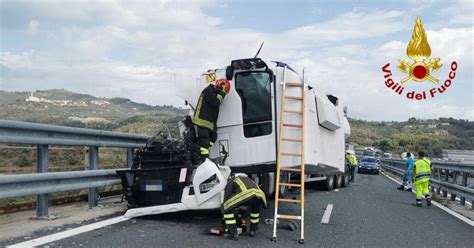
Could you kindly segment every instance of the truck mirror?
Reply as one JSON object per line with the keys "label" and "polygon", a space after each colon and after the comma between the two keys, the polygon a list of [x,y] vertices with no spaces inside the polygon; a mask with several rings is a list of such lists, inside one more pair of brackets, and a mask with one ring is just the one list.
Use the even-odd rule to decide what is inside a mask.
{"label": "truck mirror", "polygon": [[233,75],[234,71],[232,67],[233,66],[227,66],[226,69],[226,78],[227,80],[231,80],[233,79]]}

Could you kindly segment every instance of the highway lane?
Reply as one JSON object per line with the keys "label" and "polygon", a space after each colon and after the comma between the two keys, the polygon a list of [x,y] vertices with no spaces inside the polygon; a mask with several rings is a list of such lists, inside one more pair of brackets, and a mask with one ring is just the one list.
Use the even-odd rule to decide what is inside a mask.
{"label": "highway lane", "polygon": [[[338,191],[327,192],[312,189],[311,185],[307,185],[306,202],[305,246],[336,247],[471,247],[474,241],[474,228],[446,213],[435,206],[419,208],[410,205],[414,202],[414,194],[398,191],[395,183],[381,175],[365,175],[357,174],[355,183]],[[298,247],[299,231],[279,230],[277,243],[269,242],[272,232],[272,225],[261,224],[257,237],[252,238],[243,234],[238,241],[231,241],[221,237],[206,234],[211,227],[217,226],[220,216],[219,211],[203,212],[190,212],[167,214],[159,216],[152,216],[126,221],[94,231],[71,237],[48,244],[49,247],[238,247]],[[328,204],[333,204],[333,210],[328,224],[320,224],[325,209]],[[260,219],[271,218],[273,211],[271,206]],[[284,208],[289,211],[297,211],[295,204]]]}

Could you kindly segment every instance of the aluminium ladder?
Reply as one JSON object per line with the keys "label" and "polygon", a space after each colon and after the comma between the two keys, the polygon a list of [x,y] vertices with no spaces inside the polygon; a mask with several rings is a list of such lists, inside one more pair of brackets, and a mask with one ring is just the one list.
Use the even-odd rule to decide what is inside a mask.
{"label": "aluminium ladder", "polygon": [[[295,220],[300,220],[301,236],[299,242],[300,244],[304,244],[304,182],[305,177],[304,146],[305,127],[304,129],[305,117],[305,89],[304,78],[302,83],[290,82],[286,82],[286,72],[287,68],[285,65],[283,73],[283,80],[282,84],[280,122],[279,128],[278,149],[276,175],[275,200],[274,205],[275,205],[273,227],[273,232],[272,241],[276,241],[277,224],[278,219]],[[277,211],[280,203],[300,204],[300,215],[281,214]],[[300,188],[300,199],[296,199],[280,198],[280,186],[289,187]],[[292,167],[285,167],[290,165],[282,166],[282,157],[295,157],[300,159],[300,165],[298,168]],[[301,175],[299,183],[291,183],[290,180],[282,182],[281,172],[286,173],[296,173]],[[282,151],[283,142],[299,146],[300,153]],[[300,137],[297,138],[285,136],[286,132],[284,131],[290,128],[294,128],[299,130]],[[286,100],[300,102],[300,109],[287,109]],[[300,88],[301,95],[287,95],[288,93],[286,89],[288,87],[296,87]],[[292,123],[286,122],[286,119],[291,119],[285,116],[288,115],[299,115],[301,123]]]}

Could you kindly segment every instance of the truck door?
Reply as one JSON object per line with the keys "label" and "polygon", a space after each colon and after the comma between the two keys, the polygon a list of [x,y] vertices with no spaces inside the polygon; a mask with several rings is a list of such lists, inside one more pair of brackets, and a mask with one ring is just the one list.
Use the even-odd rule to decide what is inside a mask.
{"label": "truck door", "polygon": [[236,91],[240,98],[242,111],[242,126],[245,138],[249,138],[267,135],[272,133],[273,128],[272,119],[272,89],[271,84],[272,80],[270,72],[260,71],[246,71],[235,74],[235,85]]}

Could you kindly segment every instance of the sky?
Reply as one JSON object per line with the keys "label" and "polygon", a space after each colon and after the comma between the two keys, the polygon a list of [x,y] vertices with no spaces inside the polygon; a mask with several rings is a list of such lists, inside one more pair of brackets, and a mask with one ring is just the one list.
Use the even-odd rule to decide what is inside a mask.
{"label": "sky", "polygon": [[[42,0],[34,1],[0,0],[0,91],[28,91],[50,89],[62,89],[104,97],[125,97],[138,102],[154,105],[170,104],[184,108],[184,101],[176,96],[175,80],[193,80],[208,69],[225,67],[234,59],[253,57],[261,43],[266,42],[259,56],[268,61],[285,61],[298,71],[305,69],[307,82],[323,93],[336,95],[347,105],[349,117],[367,120],[401,121],[413,117],[426,119],[444,117],[474,120],[473,60],[474,32],[474,1],[438,1],[410,0],[388,1],[340,1],[224,0],[132,1]],[[439,79],[441,84],[449,77],[451,61],[457,61],[456,77],[444,93],[421,101],[406,99],[405,94],[411,91],[422,92],[438,86],[426,81],[421,83],[411,82],[407,84],[403,95],[396,94],[386,86],[382,67],[389,62],[393,80],[398,82],[407,75],[397,69],[398,59],[407,59],[406,50],[417,17],[421,17],[431,49],[431,58],[439,57],[443,66],[431,75]]]}

